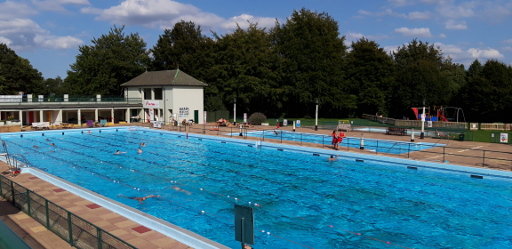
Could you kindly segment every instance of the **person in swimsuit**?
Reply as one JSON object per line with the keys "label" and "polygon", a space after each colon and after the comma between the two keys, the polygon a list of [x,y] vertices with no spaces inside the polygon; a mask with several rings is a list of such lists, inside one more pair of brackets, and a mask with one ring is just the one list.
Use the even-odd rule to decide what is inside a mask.
{"label": "person in swimsuit", "polygon": [[161,196],[159,195],[146,195],[148,196],[140,197],[128,197],[129,199],[133,199],[139,201],[139,203],[141,203],[146,200],[150,198],[157,198]]}

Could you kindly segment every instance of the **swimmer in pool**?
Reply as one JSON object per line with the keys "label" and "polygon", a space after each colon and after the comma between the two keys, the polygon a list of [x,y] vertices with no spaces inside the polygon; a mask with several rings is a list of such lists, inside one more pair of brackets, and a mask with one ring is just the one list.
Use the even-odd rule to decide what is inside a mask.
{"label": "swimmer in pool", "polygon": [[330,155],[329,159],[327,160],[330,161],[336,161],[337,159],[337,157],[333,155]]}
{"label": "swimmer in pool", "polygon": [[148,196],[140,197],[128,197],[129,199],[133,199],[139,201],[139,203],[141,203],[146,200],[150,198],[157,198],[161,196],[159,195],[146,195]]}
{"label": "swimmer in pool", "polygon": [[118,155],[126,153],[127,152],[121,152],[123,151],[115,150],[117,151],[112,154],[117,155]]}

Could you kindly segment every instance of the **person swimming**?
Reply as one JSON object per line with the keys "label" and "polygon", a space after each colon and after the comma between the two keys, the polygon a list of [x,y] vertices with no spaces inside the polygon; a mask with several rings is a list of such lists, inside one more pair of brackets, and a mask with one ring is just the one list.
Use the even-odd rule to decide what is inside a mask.
{"label": "person swimming", "polygon": [[138,154],[142,154],[143,152],[144,151],[140,148],[138,148],[137,151]]}
{"label": "person swimming", "polygon": [[112,154],[117,155],[118,155],[126,153],[127,152],[123,152],[119,150],[115,150],[117,151]]}
{"label": "person swimming", "polygon": [[147,145],[143,142],[142,141],[139,145],[141,146],[139,147],[145,147]]}
{"label": "person swimming", "polygon": [[138,197],[128,197],[129,199],[133,199],[139,201],[139,203],[141,203],[146,200],[150,198],[157,198],[161,196],[159,195],[146,195],[148,196]]}
{"label": "person swimming", "polygon": [[330,161],[336,161],[337,159],[337,157],[333,155],[330,155],[329,159],[327,160]]}

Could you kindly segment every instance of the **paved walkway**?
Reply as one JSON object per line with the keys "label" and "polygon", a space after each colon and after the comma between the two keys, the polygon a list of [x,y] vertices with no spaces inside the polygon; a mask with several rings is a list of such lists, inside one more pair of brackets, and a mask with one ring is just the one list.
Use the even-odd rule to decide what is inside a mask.
{"label": "paved walkway", "polygon": [[[40,195],[71,212],[122,239],[134,246],[138,248],[163,248],[184,249],[189,247],[158,232],[152,230],[94,203],[84,199],[30,174],[24,173],[10,179]],[[35,248],[71,248],[69,244],[39,223],[24,213],[11,206],[10,211],[6,211],[1,217],[6,217],[19,226],[25,232],[17,233],[20,237],[24,238],[28,236],[34,238],[41,246]],[[0,168],[1,172],[5,172],[7,168],[6,163],[0,162]],[[20,232],[19,229],[12,229],[16,232]],[[3,205],[9,206],[4,200]]]}

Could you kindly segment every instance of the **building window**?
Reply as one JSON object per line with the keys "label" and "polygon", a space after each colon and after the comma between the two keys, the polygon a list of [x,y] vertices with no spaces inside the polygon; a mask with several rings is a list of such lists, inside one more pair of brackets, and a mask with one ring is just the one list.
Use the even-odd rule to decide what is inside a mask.
{"label": "building window", "polygon": [[151,88],[144,88],[144,100],[150,100],[152,99]]}
{"label": "building window", "polygon": [[157,100],[161,100],[163,99],[162,94],[162,88],[154,88],[154,99]]}

